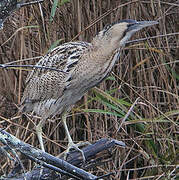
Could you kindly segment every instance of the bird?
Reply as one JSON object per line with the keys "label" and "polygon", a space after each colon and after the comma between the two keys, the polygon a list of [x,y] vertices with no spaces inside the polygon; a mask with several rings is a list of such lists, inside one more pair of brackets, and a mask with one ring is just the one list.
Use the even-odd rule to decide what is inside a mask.
{"label": "bird", "polygon": [[[68,144],[66,152],[67,154],[71,149],[75,149],[81,152],[83,159],[85,159],[83,151],[79,148],[83,143],[75,144],[71,137],[66,123],[67,115],[73,105],[90,89],[96,86],[106,78],[111,71],[116,62],[119,61],[121,52],[124,48],[126,43],[134,33],[146,27],[158,24],[158,21],[140,21],[130,19],[120,20],[111,24],[107,25],[92,39],[91,43],[82,41],[72,42],[68,42],[58,46],[42,57],[36,65],[43,67],[49,67],[39,69],[33,68],[26,78],[26,85],[21,102],[21,111],[24,113],[33,112],[42,118],[36,128],[37,135],[40,143],[41,149],[45,152],[42,136],[42,128],[46,120],[58,114],[61,115],[61,119],[63,123],[68,140]],[[50,68],[54,69],[56,70],[50,70]]]}

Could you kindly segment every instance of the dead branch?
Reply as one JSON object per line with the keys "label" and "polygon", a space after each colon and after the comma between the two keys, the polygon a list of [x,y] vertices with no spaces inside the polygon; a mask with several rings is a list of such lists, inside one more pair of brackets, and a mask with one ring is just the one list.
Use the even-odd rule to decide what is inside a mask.
{"label": "dead branch", "polygon": [[[93,175],[75,166],[87,169],[92,166],[94,167],[95,164],[99,163],[99,161],[109,158],[111,156],[108,151],[108,150],[116,145],[125,146],[124,142],[117,141],[113,139],[112,140],[108,139],[102,139],[97,142],[82,149],[86,158],[85,164],[82,160],[81,154],[77,151],[72,151],[67,158],[67,162],[63,160],[63,154],[61,155],[60,159],[38,149],[33,147],[32,146],[21,141],[15,137],[3,130],[0,130],[0,141],[6,145],[6,149],[18,151],[20,152],[28,158],[34,161],[43,166],[43,174],[42,172],[42,168],[37,168],[29,172],[21,174],[18,177],[16,173],[22,170],[21,166],[16,161],[16,165],[12,172],[8,175],[7,179],[12,179],[19,180],[24,179],[24,175],[27,180],[35,177],[38,178],[48,177],[48,179],[53,179],[58,176],[59,179],[63,175],[64,180],[64,175],[70,177],[77,179],[97,179],[102,178]],[[54,172],[59,172],[57,173]]]}
{"label": "dead branch", "polygon": [[45,66],[31,65],[16,65],[4,64],[0,64],[0,68],[8,69],[6,68],[11,69],[24,68],[24,70],[34,69],[32,70],[37,69],[42,69],[54,71],[66,73],[66,72],[63,71],[52,67]]}
{"label": "dead branch", "polygon": [[26,156],[30,159],[35,161],[39,164],[43,166],[51,169],[63,174],[68,175],[71,177],[75,177],[83,179],[93,179],[97,178],[97,177],[81,169],[76,167],[61,159],[55,157],[49,154],[31,146],[31,145],[25,143],[19,140],[19,139],[3,130],[0,130],[0,141],[4,144],[10,147],[11,150],[16,150],[20,152]]}
{"label": "dead branch", "polygon": [[43,2],[44,0],[31,1],[31,2],[24,3],[23,1],[17,2],[17,0],[1,0],[0,3],[0,30],[3,26],[3,23],[7,18],[8,17],[16,10],[22,7],[34,4]]}

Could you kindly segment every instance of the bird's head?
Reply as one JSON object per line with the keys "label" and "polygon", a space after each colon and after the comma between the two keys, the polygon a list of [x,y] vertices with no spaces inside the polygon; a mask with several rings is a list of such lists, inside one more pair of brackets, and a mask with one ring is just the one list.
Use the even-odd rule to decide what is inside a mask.
{"label": "bird's head", "polygon": [[127,20],[121,20],[121,21],[105,26],[103,30],[98,33],[94,39],[93,42],[99,45],[103,42],[108,44],[109,45],[113,45],[124,46],[134,33],[140,30],[145,27],[151,26],[159,23],[156,21],[145,21]]}

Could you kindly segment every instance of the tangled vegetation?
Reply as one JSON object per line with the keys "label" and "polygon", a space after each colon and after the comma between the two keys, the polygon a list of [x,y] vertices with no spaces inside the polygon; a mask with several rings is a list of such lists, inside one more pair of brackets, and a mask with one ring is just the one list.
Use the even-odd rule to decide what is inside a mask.
{"label": "tangled vegetation", "polygon": [[[10,63],[22,65],[35,64],[39,59],[51,49],[65,42],[82,40],[90,42],[97,32],[103,28],[106,24],[122,19],[151,20],[158,20],[160,25],[154,26],[137,33],[132,39],[146,38],[146,40],[129,43],[121,55],[121,60],[117,63],[109,77],[96,88],[89,91],[73,108],[68,119],[68,126],[72,136],[75,141],[88,141],[92,143],[99,139],[104,137],[117,139],[126,143],[127,147],[124,150],[118,147],[112,152],[113,156],[110,161],[92,170],[93,174],[101,174],[111,172],[116,172],[109,178],[114,179],[173,179],[177,178],[176,172],[179,164],[179,150],[178,131],[179,109],[179,23],[179,2],[174,0],[163,1],[117,0],[66,0],[60,1],[56,0],[52,1],[45,1],[40,5],[35,4],[30,6],[24,7],[13,13],[4,24],[4,28],[0,32],[0,64]],[[29,115],[21,115],[18,111],[18,109],[25,85],[25,79],[28,72],[27,69],[14,68],[12,69],[0,69],[0,127],[5,129],[9,132],[25,142],[39,148],[39,143],[34,129],[34,122],[36,125],[40,118]],[[44,128],[44,132],[43,136],[47,152],[57,155],[66,148],[67,143],[59,116],[52,120],[49,119]],[[9,172],[11,165],[10,161],[5,158],[0,161],[0,174],[4,174]],[[26,166],[27,170],[31,169],[33,165],[31,161]]]}

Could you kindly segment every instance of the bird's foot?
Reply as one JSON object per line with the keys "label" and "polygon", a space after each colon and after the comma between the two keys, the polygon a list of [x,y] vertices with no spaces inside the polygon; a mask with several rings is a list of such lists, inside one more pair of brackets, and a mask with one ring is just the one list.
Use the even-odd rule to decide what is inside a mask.
{"label": "bird's foot", "polygon": [[68,146],[65,152],[64,153],[64,159],[66,160],[68,155],[70,151],[70,150],[74,149],[80,152],[82,156],[83,162],[87,161],[86,160],[83,150],[82,151],[79,147],[87,145],[91,145],[90,144],[89,142],[80,142],[76,144],[72,143],[74,142],[69,142]]}

